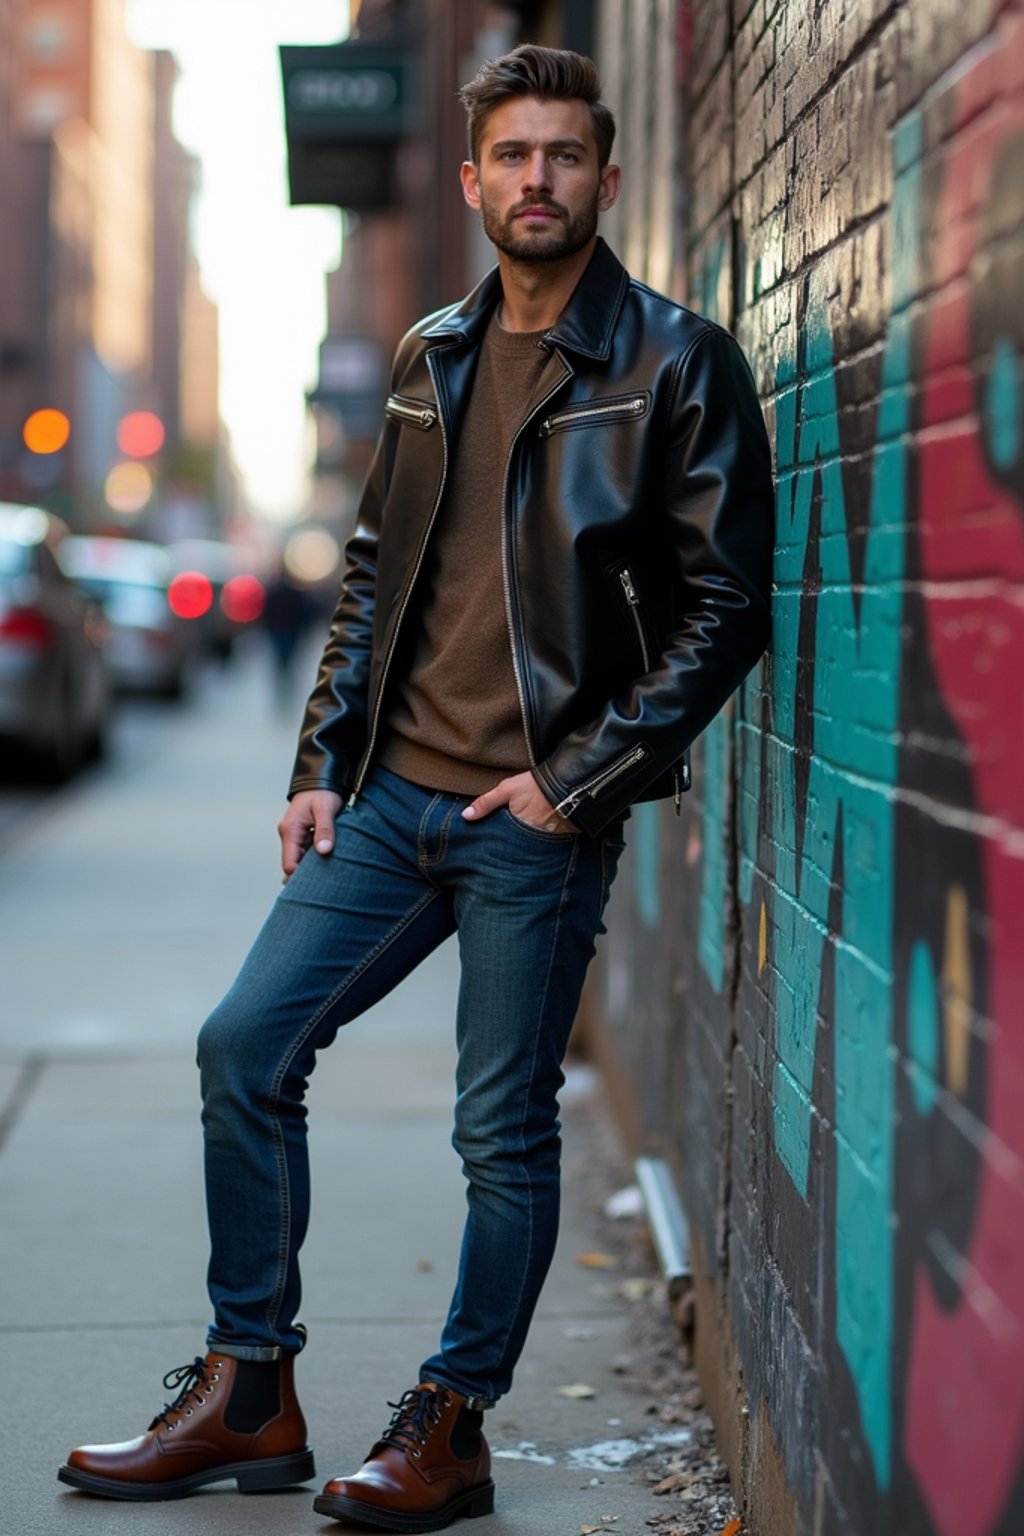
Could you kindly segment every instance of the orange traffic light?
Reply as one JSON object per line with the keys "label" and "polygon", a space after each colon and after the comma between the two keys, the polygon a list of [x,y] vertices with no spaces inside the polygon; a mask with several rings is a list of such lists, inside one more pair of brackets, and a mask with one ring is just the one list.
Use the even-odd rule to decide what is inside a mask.
{"label": "orange traffic light", "polygon": [[61,450],[67,444],[72,426],[67,416],[61,411],[49,407],[33,412],[25,421],[22,431],[23,440],[26,446],[31,452],[42,455],[52,454]]}

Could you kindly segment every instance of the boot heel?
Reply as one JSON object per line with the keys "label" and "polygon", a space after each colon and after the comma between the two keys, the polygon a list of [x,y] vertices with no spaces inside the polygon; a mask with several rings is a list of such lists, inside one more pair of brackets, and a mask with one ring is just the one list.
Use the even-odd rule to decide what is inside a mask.
{"label": "boot heel", "polygon": [[481,1488],[462,1512],[465,1518],[474,1518],[494,1513],[494,1495],[495,1491],[493,1482]]}
{"label": "boot heel", "polygon": [[236,1474],[236,1485],[240,1493],[251,1493],[272,1490],[307,1481],[316,1476],[313,1452],[308,1450],[292,1456],[268,1459],[239,1469]]}

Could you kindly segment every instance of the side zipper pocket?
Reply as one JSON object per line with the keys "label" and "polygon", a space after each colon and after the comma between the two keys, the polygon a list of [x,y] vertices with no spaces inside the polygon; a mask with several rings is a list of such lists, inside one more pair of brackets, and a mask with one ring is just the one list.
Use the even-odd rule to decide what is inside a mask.
{"label": "side zipper pocket", "polygon": [[645,673],[650,671],[650,655],[640,608],[640,599],[635,587],[629,567],[624,567],[619,573],[619,579],[629,606],[639,642]]}

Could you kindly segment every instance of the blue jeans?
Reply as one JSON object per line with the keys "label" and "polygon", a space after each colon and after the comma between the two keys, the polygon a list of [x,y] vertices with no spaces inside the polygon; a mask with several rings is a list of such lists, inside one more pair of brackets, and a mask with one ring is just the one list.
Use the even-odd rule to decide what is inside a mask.
{"label": "blue jeans", "polygon": [[459,936],[461,976],[457,1013],[458,1059],[454,1138],[468,1183],[468,1208],[456,1287],[438,1352],[421,1365],[420,1377],[491,1402],[507,1391],[552,1255],[558,1226],[560,1145],[557,1094],[564,1080],[560,1067],[622,843],[621,822],[599,837],[545,832],[517,820],[504,808],[473,824],[460,817],[469,798],[421,788],[377,768],[354,805],[341,811],[331,856],[308,852],[281,894],[229,993],[207,1021],[199,1036],[211,1257],[208,1282],[214,1313],[208,1347],[245,1359],[271,1359],[302,1347],[298,1255],[307,1227],[310,1190],[303,1098],[318,1050],[331,1044],[339,1028],[382,998],[454,930]]}

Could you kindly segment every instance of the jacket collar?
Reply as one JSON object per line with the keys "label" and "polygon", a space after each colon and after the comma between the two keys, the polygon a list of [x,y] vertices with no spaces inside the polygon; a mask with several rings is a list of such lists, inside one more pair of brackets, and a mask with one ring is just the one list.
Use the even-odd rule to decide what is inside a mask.
{"label": "jacket collar", "polygon": [[[630,280],[628,273],[600,236],[592,257],[563,311],[544,339],[551,344],[599,361],[605,361],[610,357],[612,337]],[[499,270],[496,266],[463,301],[421,334],[425,341],[478,343],[502,292]]]}

